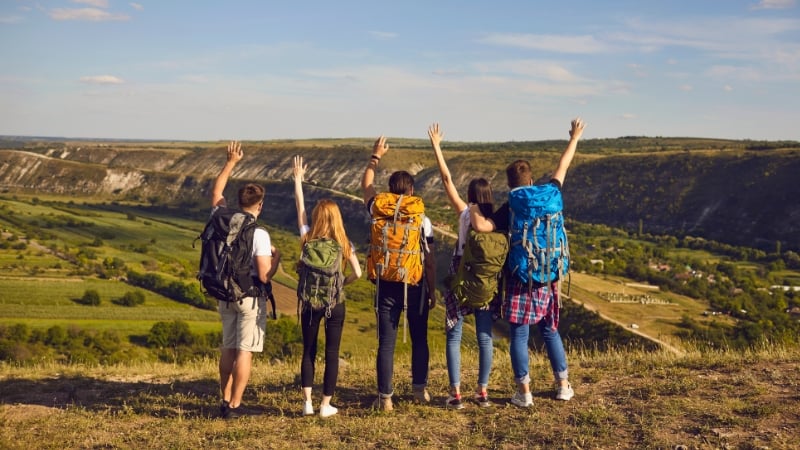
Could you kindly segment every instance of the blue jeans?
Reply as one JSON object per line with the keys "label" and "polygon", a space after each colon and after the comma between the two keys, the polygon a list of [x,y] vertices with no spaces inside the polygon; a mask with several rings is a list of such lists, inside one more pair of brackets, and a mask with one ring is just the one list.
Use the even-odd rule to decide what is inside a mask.
{"label": "blue jeans", "polygon": [[[529,367],[529,349],[528,344],[531,325],[524,325],[509,323],[510,329],[510,346],[509,350],[515,378],[518,383],[525,384],[530,384]],[[568,380],[568,371],[565,352],[560,334],[549,325],[546,320],[540,320],[537,325],[542,339],[545,345],[549,360],[556,380]]]}
{"label": "blue jeans", "polygon": [[[491,369],[493,357],[493,348],[492,331],[493,319],[491,310],[482,310],[476,309],[474,313],[476,324],[476,332],[479,349],[479,358],[478,385],[484,388],[488,386],[488,381]],[[450,385],[454,387],[460,386],[461,351],[462,328],[463,330],[464,317],[462,316],[451,330],[446,332],[446,352],[447,366]]]}
{"label": "blue jeans", "polygon": [[[377,377],[378,391],[384,396],[389,396],[394,393],[392,383],[394,354],[398,329],[404,305],[404,290],[403,283],[380,281],[378,289],[376,309],[378,328]],[[407,307],[406,315],[408,323],[408,329],[412,347],[411,358],[412,386],[417,387],[423,387],[427,385],[429,368],[429,350],[427,337],[429,310],[429,303],[422,298],[422,284],[414,286],[409,285],[407,292]]]}

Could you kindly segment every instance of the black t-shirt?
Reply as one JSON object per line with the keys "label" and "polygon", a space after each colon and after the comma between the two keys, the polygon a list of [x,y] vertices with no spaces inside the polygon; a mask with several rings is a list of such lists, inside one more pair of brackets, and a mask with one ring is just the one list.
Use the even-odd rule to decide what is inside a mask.
{"label": "black t-shirt", "polygon": [[[502,204],[498,210],[494,212],[491,218],[495,225],[495,231],[504,232],[508,232],[509,228],[509,218],[510,214],[508,200]],[[556,179],[551,179],[549,183],[554,184],[561,191],[561,183]]]}

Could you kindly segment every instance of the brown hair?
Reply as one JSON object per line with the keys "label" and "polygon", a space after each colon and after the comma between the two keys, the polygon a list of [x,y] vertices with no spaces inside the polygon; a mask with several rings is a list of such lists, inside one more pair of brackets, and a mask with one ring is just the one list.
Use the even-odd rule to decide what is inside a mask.
{"label": "brown hair", "polygon": [[313,210],[312,210],[310,231],[304,235],[301,241],[301,248],[308,240],[319,238],[326,238],[336,240],[342,248],[343,260],[349,259],[352,250],[344,228],[342,216],[339,207],[334,201],[327,199],[323,199],[318,201]]}
{"label": "brown hair", "polygon": [[239,207],[244,208],[249,208],[263,201],[265,192],[264,188],[258,184],[248,183],[241,188],[238,192]]}
{"label": "brown hair", "polygon": [[490,183],[484,178],[476,178],[471,180],[468,186],[467,198],[469,203],[477,204],[483,216],[488,217],[493,213],[493,195]]}
{"label": "brown hair", "polygon": [[521,186],[530,185],[532,180],[530,164],[524,160],[516,160],[509,165],[506,169],[507,181],[508,187],[512,189]]}
{"label": "brown hair", "polygon": [[390,192],[399,195],[407,195],[412,193],[414,185],[414,179],[412,175],[405,171],[396,171],[390,176],[388,184]]}

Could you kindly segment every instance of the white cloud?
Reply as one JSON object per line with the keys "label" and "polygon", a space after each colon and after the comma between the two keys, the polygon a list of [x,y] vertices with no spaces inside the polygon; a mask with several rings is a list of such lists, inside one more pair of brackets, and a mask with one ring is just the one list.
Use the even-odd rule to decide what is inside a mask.
{"label": "white cloud", "polygon": [[138,11],[142,11],[144,8],[144,6],[138,3],[134,3],[132,2],[128,4],[134,9]]}
{"label": "white cloud", "polygon": [[510,33],[491,33],[477,40],[478,42],[486,44],[556,52],[561,53],[588,54],[608,52],[613,49],[606,43],[601,41],[590,35],[573,36],[551,35],[517,34]]}
{"label": "white cloud", "polygon": [[84,4],[85,4],[99,8],[108,8],[108,1],[106,0],[72,0],[73,3]]}
{"label": "white cloud", "polygon": [[61,21],[64,20],[101,21],[124,21],[129,20],[129,16],[122,14],[113,14],[103,10],[95,8],[77,8],[73,9],[63,8],[57,8],[49,11],[49,15],[52,19]]}
{"label": "white cloud", "polygon": [[536,77],[558,82],[572,82],[583,80],[562,65],[556,62],[544,60],[507,60],[503,61],[494,61],[476,64],[477,69],[484,73],[519,75],[527,77]]}
{"label": "white cloud", "polygon": [[98,75],[94,76],[85,76],[80,78],[80,82],[88,84],[105,85],[110,85],[123,84],[124,80],[112,75]]}
{"label": "white cloud", "polygon": [[393,32],[373,31],[369,31],[368,33],[375,38],[385,40],[397,38],[398,34]]}
{"label": "white cloud", "polygon": [[689,92],[693,90],[693,86],[691,85],[686,84],[679,86],[679,89],[685,92]]}
{"label": "white cloud", "polygon": [[794,7],[795,3],[795,0],[761,0],[756,4],[751,6],[751,9],[757,10],[762,9],[785,9]]}
{"label": "white cloud", "polygon": [[634,114],[630,113],[625,113],[621,115],[620,118],[624,120],[632,120],[637,118],[638,117]]}
{"label": "white cloud", "polygon": [[724,91],[729,92],[733,91],[733,87],[729,85],[725,85],[723,88]]}

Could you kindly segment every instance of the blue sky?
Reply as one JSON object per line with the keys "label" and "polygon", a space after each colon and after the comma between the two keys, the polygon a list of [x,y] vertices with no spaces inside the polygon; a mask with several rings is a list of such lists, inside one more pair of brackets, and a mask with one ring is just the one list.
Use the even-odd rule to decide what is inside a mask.
{"label": "blue sky", "polygon": [[425,138],[428,125],[438,120],[450,141],[503,141],[566,138],[570,119],[579,115],[587,122],[586,139],[635,135],[800,140],[800,7],[796,0],[554,1],[364,1],[40,0],[0,0],[0,134],[78,137],[200,140],[248,140],[378,136]]}

